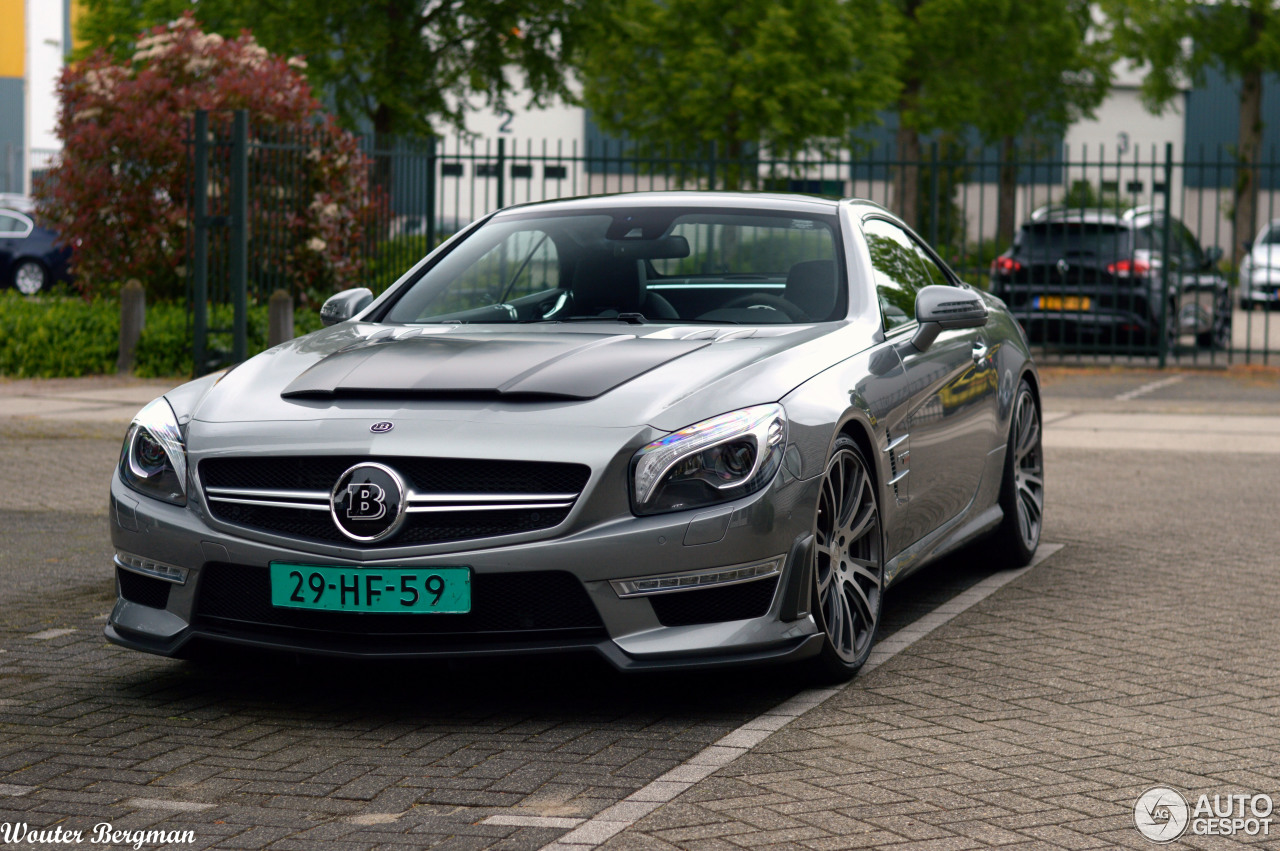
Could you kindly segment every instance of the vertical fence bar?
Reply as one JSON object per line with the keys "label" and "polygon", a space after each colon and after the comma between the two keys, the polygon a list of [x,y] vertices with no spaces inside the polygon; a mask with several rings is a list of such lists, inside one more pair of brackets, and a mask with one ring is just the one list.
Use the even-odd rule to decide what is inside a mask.
{"label": "vertical fence bar", "polygon": [[195,376],[202,375],[208,330],[208,250],[209,246],[208,197],[208,111],[196,110],[193,131],[194,180],[193,193],[194,213],[193,218],[194,234],[192,282],[193,372]]}
{"label": "vertical fence bar", "polygon": [[235,110],[233,117],[233,134],[231,154],[230,265],[229,271],[234,311],[233,362],[239,363],[247,359],[247,284],[248,262],[248,114],[246,110]]}
{"label": "vertical fence bar", "polygon": [[[1163,175],[1164,211],[1163,220],[1161,277],[1160,324],[1157,332],[1158,346],[1158,365],[1160,369],[1166,368],[1170,341],[1176,345],[1177,337],[1170,340],[1167,332],[1169,304],[1169,280],[1172,221],[1171,203],[1172,199],[1171,186],[1173,166],[1172,155],[1173,147],[1172,143],[1166,143]],[[1175,315],[1172,319],[1180,330],[1179,317]]]}
{"label": "vertical fence bar", "polygon": [[436,244],[437,224],[436,209],[437,181],[438,166],[437,159],[437,138],[433,136],[427,140],[425,184],[426,252],[432,250]]}

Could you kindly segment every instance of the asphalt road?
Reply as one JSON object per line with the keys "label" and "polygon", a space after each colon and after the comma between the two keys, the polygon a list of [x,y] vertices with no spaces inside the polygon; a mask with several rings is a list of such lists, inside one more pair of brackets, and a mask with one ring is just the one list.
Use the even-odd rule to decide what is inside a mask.
{"label": "asphalt road", "polygon": [[[1280,704],[1280,623],[1272,591],[1280,537],[1274,517],[1280,498],[1280,454],[1264,442],[1280,416],[1280,374],[1264,371],[1171,374],[1101,369],[1046,371],[1046,414],[1061,420],[1092,415],[1208,417],[1225,410],[1240,414],[1259,443],[1164,444],[1161,428],[1141,424],[1143,449],[1099,438],[1056,441],[1052,421],[1047,429],[1048,509],[1044,540],[1067,545],[1047,561],[872,671],[728,766],[608,840],[607,848],[919,846],[928,839],[948,846],[1141,847],[1129,815],[1142,783],[1224,784],[1280,796],[1280,747],[1273,721]],[[106,484],[123,426],[11,418],[0,423],[0,821],[87,831],[104,820],[121,830],[192,830],[191,848],[541,848],[698,757],[708,747],[804,687],[786,671],[622,677],[591,657],[513,662],[373,665],[232,656],[196,663],[164,660],[106,645],[100,630],[114,598],[105,513]],[[950,559],[893,590],[886,603],[884,641],[991,574],[975,550]],[[1029,761],[1008,731],[1026,724],[1053,748]],[[1038,773],[1056,760],[1081,769],[1068,789]],[[1107,725],[1140,714],[1152,732],[1123,737]],[[1157,765],[1143,761],[1152,746],[1167,758]],[[942,693],[958,703],[933,707]]]}

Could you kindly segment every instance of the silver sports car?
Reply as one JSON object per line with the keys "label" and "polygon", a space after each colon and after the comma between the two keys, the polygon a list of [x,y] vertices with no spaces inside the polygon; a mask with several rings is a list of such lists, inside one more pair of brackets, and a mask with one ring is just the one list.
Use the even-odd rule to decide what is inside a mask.
{"label": "silver sports car", "polygon": [[110,491],[118,598],[105,632],[117,644],[172,657],[214,643],[353,657],[425,657],[593,650],[624,671],[794,661],[826,680],[851,677],[871,652],[886,590],[909,573],[966,543],[992,564],[1024,565],[1039,545],[1043,505],[1039,380],[1023,334],[999,300],[961,283],[925,243],[884,209],[869,202],[736,193],[645,193],[527,205],[496,212],[449,239],[376,300],[363,288],[339,293],[323,306],[327,328],[170,391],[141,410],[129,428]]}

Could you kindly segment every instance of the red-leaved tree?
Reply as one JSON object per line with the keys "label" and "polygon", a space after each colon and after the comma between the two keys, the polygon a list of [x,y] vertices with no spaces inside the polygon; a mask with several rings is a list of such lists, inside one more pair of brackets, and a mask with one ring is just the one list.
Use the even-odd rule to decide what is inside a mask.
{"label": "red-leaved tree", "polygon": [[[154,298],[177,299],[184,297],[188,244],[188,203],[193,184],[187,143],[195,110],[210,109],[215,123],[229,120],[230,110],[248,109],[253,133],[305,140],[305,155],[282,159],[265,147],[251,146],[253,182],[250,233],[272,232],[269,258],[265,241],[255,238],[249,278],[272,269],[283,274],[303,300],[351,283],[360,272],[358,247],[371,212],[367,162],[355,138],[322,113],[302,72],[305,62],[271,55],[247,32],[232,40],[203,32],[190,13],[139,38],[131,57],[121,63],[101,50],[64,70],[59,82],[61,106],[57,131],[64,145],[60,162],[36,191],[38,209],[73,247],[73,268],[78,286],[86,296],[112,293],[116,285],[132,277],[142,280]],[[210,192],[217,204],[226,187],[211,183]]]}

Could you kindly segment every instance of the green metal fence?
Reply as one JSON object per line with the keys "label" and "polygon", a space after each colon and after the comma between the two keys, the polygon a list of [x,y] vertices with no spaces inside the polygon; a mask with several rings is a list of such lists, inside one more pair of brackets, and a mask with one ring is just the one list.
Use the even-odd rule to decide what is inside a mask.
{"label": "green metal fence", "polygon": [[[197,116],[192,136],[191,287],[198,364],[212,360],[200,331],[214,332],[206,305],[228,305],[233,343],[222,359],[241,358],[244,307],[283,287],[303,309],[315,307],[331,289],[365,285],[380,293],[448,235],[494,210],[526,202],[631,191],[735,188],[867,198],[898,212],[915,207],[913,225],[963,279],[984,289],[1002,285],[997,260],[1009,250],[1009,235],[1022,233],[1040,218],[1068,221],[1067,211],[1101,210],[1115,218],[1151,210],[1157,227],[1136,263],[1155,257],[1182,257],[1183,240],[1192,240],[1207,260],[1202,277],[1219,281],[1217,294],[1197,295],[1175,263],[1150,262],[1146,275],[1160,278],[1151,308],[1167,335],[1143,328],[1103,327],[1098,305],[1127,303],[1125,277],[1113,274],[1090,298],[1071,300],[1071,270],[1032,281],[1036,302],[1019,306],[1042,361],[1051,363],[1177,365],[1272,364],[1280,357],[1280,328],[1273,334],[1268,310],[1243,310],[1239,275],[1244,243],[1280,212],[1280,159],[1269,157],[1246,172],[1259,189],[1254,226],[1238,230],[1233,218],[1234,186],[1242,174],[1230,151],[1180,153],[1168,145],[1129,153],[1037,147],[1010,157],[948,145],[930,145],[920,162],[898,161],[889,150],[855,148],[837,156],[770,158],[762,150],[734,160],[720,155],[714,146],[694,158],[607,143],[497,139],[361,140],[368,208],[350,252],[353,271],[337,280],[298,279],[295,220],[301,207],[310,204],[308,166],[321,136],[302,133],[287,135],[254,126],[247,116]],[[916,185],[914,205],[900,203],[902,185]],[[1219,329],[1216,341],[1195,332],[1209,323]],[[1266,270],[1254,262],[1252,281],[1269,281]],[[1001,202],[1000,174],[1014,177]],[[1079,277],[1088,263],[1073,264]]]}

